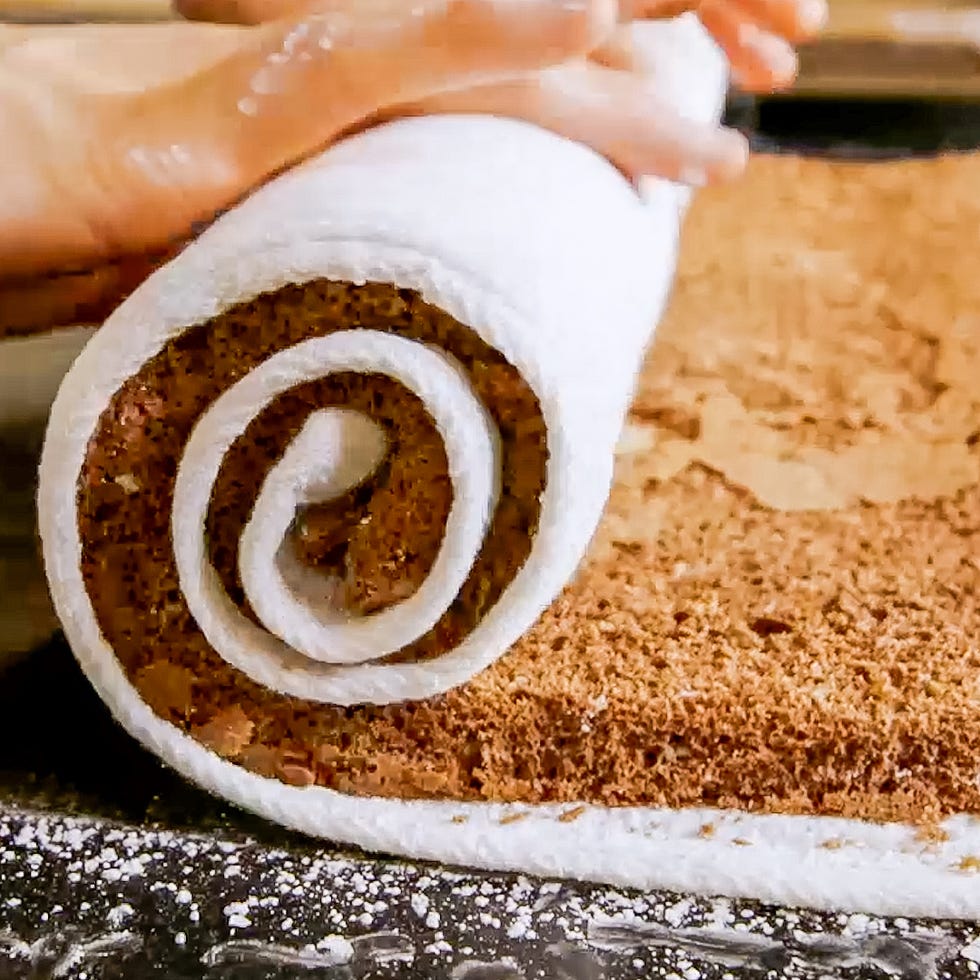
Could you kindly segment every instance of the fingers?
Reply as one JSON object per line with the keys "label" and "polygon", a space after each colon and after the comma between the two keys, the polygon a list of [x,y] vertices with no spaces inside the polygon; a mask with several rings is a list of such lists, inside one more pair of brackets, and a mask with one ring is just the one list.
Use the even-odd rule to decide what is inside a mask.
{"label": "fingers", "polygon": [[[764,29],[794,43],[810,39],[820,31],[826,22],[828,14],[827,0],[724,0],[734,13],[741,14]],[[623,13],[631,19],[658,19],[674,17],[689,11],[699,11],[702,6],[702,0],[622,0]]]}
{"label": "fingers", "polygon": [[823,26],[827,17],[827,0],[624,0],[634,18],[658,18],[676,15],[688,10],[696,10],[702,22],[726,53],[736,79],[743,88],[752,91],[768,91],[785,87],[795,79],[798,61],[792,45],[811,39]]}
{"label": "fingers", "polygon": [[[403,1],[394,5],[394,13],[368,8],[356,18],[336,13],[317,14],[292,25],[272,24],[258,32],[257,48],[241,52],[189,86],[182,106],[170,101],[165,108],[189,119],[184,129],[196,124],[206,127],[218,138],[236,133],[252,142],[261,135],[281,165],[386,104],[423,97],[431,93],[545,67],[585,54],[612,31],[615,0],[427,0],[409,9]],[[219,112],[222,104],[239,112]],[[222,117],[231,121],[216,132]]]}
{"label": "fingers", "polygon": [[305,156],[385,106],[426,97],[434,93],[520,74],[578,57],[595,47],[614,26],[614,0],[448,0],[429,0],[418,5],[394,19],[370,10],[358,21],[339,14],[311,17],[290,28],[277,24],[260,29],[261,46],[229,60],[193,85],[179,102],[171,100],[164,107],[160,130],[194,132],[194,139],[210,143],[213,152],[231,154],[244,180],[253,182]]}
{"label": "fingers", "polygon": [[744,168],[748,151],[744,138],[733,131],[692,123],[677,116],[639,77],[593,65],[558,67],[532,78],[436,96],[407,107],[399,107],[398,114],[481,113],[517,118],[542,126],[562,136],[587,145],[606,157],[632,180],[649,174],[696,185],[726,180],[738,176]]}
{"label": "fingers", "polygon": [[700,18],[728,57],[736,81],[747,91],[767,91],[787,86],[794,80],[798,65],[796,53],[791,45],[784,39],[763,29],[741,9],[726,0],[704,0],[699,9]]}

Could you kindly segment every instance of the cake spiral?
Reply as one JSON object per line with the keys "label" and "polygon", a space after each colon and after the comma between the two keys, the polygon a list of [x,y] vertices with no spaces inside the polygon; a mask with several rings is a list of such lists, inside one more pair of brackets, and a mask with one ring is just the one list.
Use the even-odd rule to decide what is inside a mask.
{"label": "cake spiral", "polygon": [[[311,701],[335,704],[386,703],[429,696],[472,676],[481,625],[526,560],[538,528],[547,468],[545,425],[537,400],[519,373],[467,328],[407,288],[320,280],[266,294],[178,334],[120,386],[103,412],[77,482],[85,584],[104,635],[148,696],[163,663],[189,671],[199,688],[200,665],[186,651],[208,660],[209,678],[233,668],[264,688]],[[177,636],[183,648],[178,658],[154,655]]]}

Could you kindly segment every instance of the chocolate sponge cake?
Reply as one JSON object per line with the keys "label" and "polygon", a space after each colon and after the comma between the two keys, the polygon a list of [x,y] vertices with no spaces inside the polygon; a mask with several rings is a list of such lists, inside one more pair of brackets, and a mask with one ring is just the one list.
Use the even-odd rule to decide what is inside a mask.
{"label": "chocolate sponge cake", "polygon": [[[970,859],[980,844],[967,815],[980,813],[976,716],[980,569],[980,335],[971,246],[980,215],[975,154],[883,164],[759,156],[737,186],[703,191],[689,211],[670,302],[651,348],[646,334],[667,289],[646,291],[645,276],[670,283],[677,226],[647,215],[679,215],[685,203],[668,184],[646,189],[647,204],[594,157],[567,156],[599,190],[576,204],[596,211],[593,225],[491,142],[519,195],[554,208],[549,222],[499,248],[517,218],[482,203],[482,235],[461,235],[393,195],[358,221],[405,210],[403,235],[432,252],[471,249],[451,273],[413,250],[373,240],[362,262],[351,239],[321,238],[353,170],[338,151],[327,168],[289,175],[219,223],[142,287],[86,348],[58,397],[42,466],[40,512],[48,572],[60,616],[84,668],[124,725],[173,766],[230,799],[304,831],[418,857],[603,880],[913,913],[980,910]],[[428,173],[437,154],[388,155],[371,142],[398,139],[398,126],[365,136],[371,159]],[[296,228],[254,256],[243,248],[278,208]],[[494,255],[512,304],[489,303],[494,284],[470,272]],[[581,228],[621,227],[614,263]],[[458,123],[415,121],[436,145]],[[803,884],[776,870],[799,859],[813,871]],[[327,216],[306,214],[307,184]],[[552,138],[513,129],[514,140]]]}
{"label": "chocolate sponge cake", "polygon": [[[429,700],[382,706],[329,707],[265,691],[212,652],[183,603],[168,543],[172,462],[203,404],[274,348],[342,326],[379,327],[449,346],[467,369],[503,433],[504,480],[491,534],[458,600],[428,633],[390,659],[427,657],[456,646],[525,560],[535,529],[547,455],[538,403],[517,372],[463,327],[412,295],[388,287],[319,282],[263,296],[185,334],[118,392],[91,444],[77,492],[87,587],[104,633],[137,689],[154,710],[231,761],[286,781],[398,798],[722,807],[927,823],[952,812],[980,810],[980,729],[974,723],[980,581],[980,426],[978,290],[969,243],[980,215],[970,196],[978,161],[968,158],[864,166],[759,158],[741,187],[706,193],[691,215],[672,306],[647,362],[620,446],[617,480],[596,542],[577,580],[507,656],[466,685]],[[315,405],[346,404],[380,419],[391,441],[385,465],[338,501],[303,512],[290,540],[304,562],[341,582],[350,607],[367,614],[413,593],[430,570],[453,495],[435,426],[415,397],[389,380],[358,375],[307,385],[272,403],[236,441],[214,488],[208,526],[210,556],[230,596],[246,606],[237,569],[237,541],[263,478]]]}

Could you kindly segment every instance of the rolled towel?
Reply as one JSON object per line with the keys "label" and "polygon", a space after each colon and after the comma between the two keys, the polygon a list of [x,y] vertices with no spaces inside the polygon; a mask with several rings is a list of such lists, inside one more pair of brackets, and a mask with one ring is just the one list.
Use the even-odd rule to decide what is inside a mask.
{"label": "rolled towel", "polygon": [[[400,852],[477,861],[458,851],[435,853],[390,810],[369,819],[364,804],[320,785],[321,715],[343,706],[427,699],[464,683],[507,651],[566,585],[586,551],[608,496],[615,448],[640,364],[671,286],[685,189],[650,180],[639,191],[594,152],[524,123],[485,117],[443,117],[404,120],[356,136],[270,184],[220,220],[130,297],[88,344],[63,383],[52,412],[40,473],[39,516],[46,568],[57,611],[80,663],[120,722],[162,759],[205,787],[243,806],[310,833]],[[689,117],[718,118],[726,89],[723,60],[695,21],[645,25],[640,42],[659,58],[658,89]]]}

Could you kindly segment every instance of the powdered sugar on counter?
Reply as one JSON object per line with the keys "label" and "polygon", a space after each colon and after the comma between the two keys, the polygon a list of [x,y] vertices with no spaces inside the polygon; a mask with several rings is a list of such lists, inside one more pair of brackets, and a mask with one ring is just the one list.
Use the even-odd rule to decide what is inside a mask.
{"label": "powdered sugar on counter", "polygon": [[580,980],[646,980],[655,975],[686,980],[734,980],[768,974],[795,980],[856,970],[860,976],[893,976],[917,980],[958,980],[978,974],[980,928],[776,909],[745,902],[651,895],[505,875],[471,874],[342,856],[304,844],[273,848],[252,840],[224,840],[163,830],[138,830],[95,821],[0,809],[0,875],[5,897],[0,906],[0,975],[8,964],[33,976],[77,978],[98,976],[99,963],[125,964],[125,975],[139,976],[141,968],[164,964],[176,975],[219,977],[233,967],[241,977],[295,975],[297,971],[335,971],[348,980]]}

